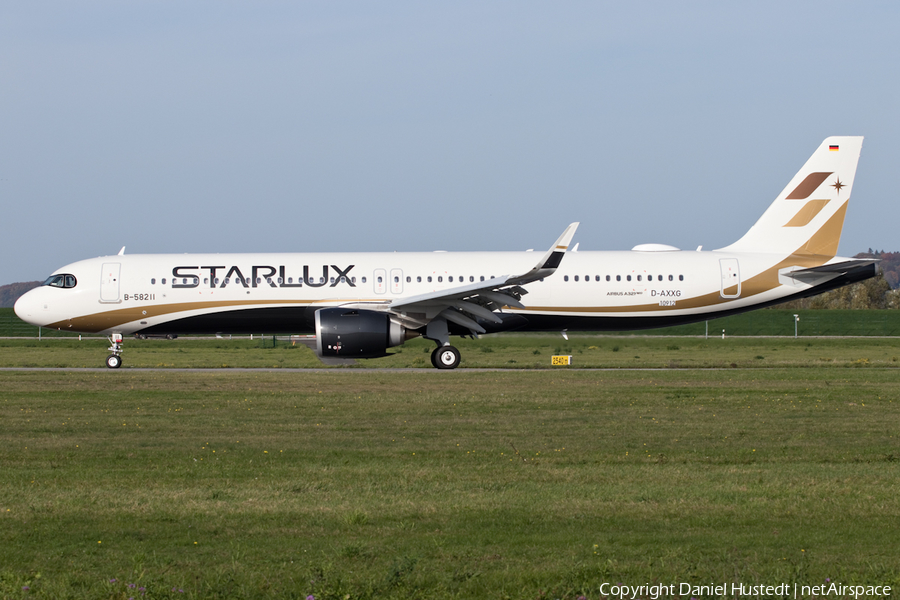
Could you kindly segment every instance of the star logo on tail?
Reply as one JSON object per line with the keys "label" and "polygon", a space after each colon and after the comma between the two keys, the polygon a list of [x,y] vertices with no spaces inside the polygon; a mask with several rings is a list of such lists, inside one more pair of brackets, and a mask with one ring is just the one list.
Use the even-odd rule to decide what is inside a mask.
{"label": "star logo on tail", "polygon": [[842,188],[847,186],[845,185],[847,184],[842,183],[838,176],[835,183],[831,184],[831,186],[835,188],[838,194],[839,194]]}

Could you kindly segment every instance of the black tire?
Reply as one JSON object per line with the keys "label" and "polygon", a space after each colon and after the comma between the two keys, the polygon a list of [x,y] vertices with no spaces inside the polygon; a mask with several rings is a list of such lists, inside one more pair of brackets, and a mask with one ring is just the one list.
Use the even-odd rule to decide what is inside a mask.
{"label": "black tire", "polygon": [[110,354],[106,360],[106,366],[111,369],[116,369],[120,367],[122,363],[121,357],[115,354]]}
{"label": "black tire", "polygon": [[440,368],[440,367],[438,363],[438,358],[437,356],[440,349],[440,347],[436,348],[435,348],[431,354],[431,362],[434,368]]}
{"label": "black tire", "polygon": [[454,369],[459,365],[461,358],[459,350],[450,345],[437,348],[432,354],[432,362],[435,367],[439,369]]}

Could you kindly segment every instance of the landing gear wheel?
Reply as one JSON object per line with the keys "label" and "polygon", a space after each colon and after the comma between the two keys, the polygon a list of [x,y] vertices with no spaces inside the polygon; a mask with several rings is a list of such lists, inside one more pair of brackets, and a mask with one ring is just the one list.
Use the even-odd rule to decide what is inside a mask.
{"label": "landing gear wheel", "polygon": [[122,363],[122,358],[115,354],[110,354],[106,360],[106,364],[108,368],[112,369],[116,369],[120,367]]}
{"label": "landing gear wheel", "polygon": [[432,363],[437,369],[454,369],[459,365],[461,357],[459,350],[452,346],[451,345],[438,347],[431,355]]}

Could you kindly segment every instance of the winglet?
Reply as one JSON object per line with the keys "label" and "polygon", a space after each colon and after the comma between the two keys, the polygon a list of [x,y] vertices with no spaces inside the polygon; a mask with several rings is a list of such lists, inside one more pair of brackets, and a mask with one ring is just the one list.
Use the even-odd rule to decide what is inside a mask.
{"label": "winglet", "polygon": [[573,238],[577,228],[580,223],[576,222],[569,225],[556,242],[548,251],[536,267],[538,269],[556,269],[560,263]]}
{"label": "winglet", "polygon": [[546,277],[553,274],[559,265],[573,238],[579,224],[579,222],[571,223],[554,244],[542,257],[535,267],[528,272],[521,276],[512,278],[509,283],[522,284]]}

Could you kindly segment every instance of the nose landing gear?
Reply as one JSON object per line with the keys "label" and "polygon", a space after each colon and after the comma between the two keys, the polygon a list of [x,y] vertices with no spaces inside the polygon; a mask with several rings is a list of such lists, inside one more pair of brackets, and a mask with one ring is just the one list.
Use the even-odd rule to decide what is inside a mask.
{"label": "nose landing gear", "polygon": [[116,369],[120,367],[122,363],[122,359],[120,355],[123,351],[122,344],[123,337],[122,334],[113,333],[109,339],[111,344],[108,350],[112,352],[112,354],[108,355],[106,359],[106,366],[111,369]]}

